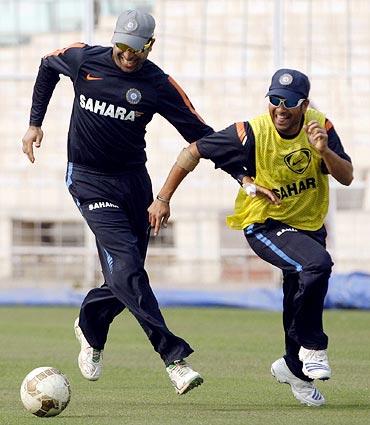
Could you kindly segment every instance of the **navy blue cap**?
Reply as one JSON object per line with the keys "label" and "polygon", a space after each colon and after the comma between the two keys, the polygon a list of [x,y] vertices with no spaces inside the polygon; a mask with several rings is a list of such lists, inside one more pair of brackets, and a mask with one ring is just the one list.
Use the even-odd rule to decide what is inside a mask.
{"label": "navy blue cap", "polygon": [[307,99],[309,95],[310,87],[310,83],[308,77],[304,74],[299,71],[291,69],[278,69],[273,76],[269,90],[266,96],[277,96],[286,99],[291,102],[294,103],[301,99]]}

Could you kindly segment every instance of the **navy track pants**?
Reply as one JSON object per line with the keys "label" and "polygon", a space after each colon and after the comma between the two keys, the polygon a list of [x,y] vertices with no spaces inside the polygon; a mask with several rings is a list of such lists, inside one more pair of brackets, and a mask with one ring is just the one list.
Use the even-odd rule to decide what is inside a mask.
{"label": "navy track pants", "polygon": [[245,236],[252,249],[259,257],[282,270],[283,274],[283,323],[285,334],[285,343],[286,353],[284,357],[289,368],[299,379],[310,380],[302,373],[302,364],[298,357],[300,347],[317,350],[326,349],[328,344],[328,338],[323,329],[323,316],[324,300],[328,287],[328,282],[333,264],[330,256],[325,247],[326,231],[324,226],[316,231],[305,231],[297,229],[276,220],[268,219],[264,224],[253,224],[244,229]]}
{"label": "navy track pants", "polygon": [[123,311],[125,307],[133,314],[145,332],[153,346],[167,366],[175,360],[183,359],[193,352],[187,342],[170,332],[161,313],[156,299],[150,286],[148,276],[144,268],[144,264],[150,232],[147,209],[153,198],[150,178],[144,166],[119,174],[109,175],[69,163],[66,178],[67,186],[81,213],[95,236],[105,282],[102,286],[89,291],[82,304],[79,319],[80,327],[91,346],[97,349],[103,349],[106,342],[110,324],[117,315]]}

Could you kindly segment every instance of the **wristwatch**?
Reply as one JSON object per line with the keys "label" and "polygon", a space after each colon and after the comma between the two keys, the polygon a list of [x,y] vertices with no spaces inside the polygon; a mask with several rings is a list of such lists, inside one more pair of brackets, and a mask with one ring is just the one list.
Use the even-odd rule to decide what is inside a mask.
{"label": "wristwatch", "polygon": [[256,185],[252,183],[244,183],[242,186],[247,195],[253,198],[254,197],[256,196],[257,188],[256,190]]}

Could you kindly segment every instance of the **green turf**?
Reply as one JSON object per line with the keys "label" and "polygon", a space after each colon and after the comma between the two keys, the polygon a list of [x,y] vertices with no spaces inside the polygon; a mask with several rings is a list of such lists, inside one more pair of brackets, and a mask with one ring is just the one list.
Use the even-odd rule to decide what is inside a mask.
{"label": "green turf", "polygon": [[[318,425],[370,425],[370,312],[352,311],[325,311],[325,326],[330,338],[330,357],[334,375],[330,381],[317,383],[327,400],[327,404],[319,408],[307,407],[299,404],[293,397],[288,385],[278,384],[270,375],[270,364],[283,353],[283,341],[280,313],[227,309],[165,309],[164,313],[170,328],[188,340],[196,351],[191,357],[192,366],[202,372],[206,383],[183,396],[177,396],[171,386],[159,357],[152,349],[140,327],[126,311],[117,318],[111,328],[110,338],[106,347],[103,378],[96,382],[88,382],[80,376],[76,362],[78,346],[71,328],[78,310],[74,308],[2,308],[0,312],[1,345],[0,358],[0,425],[18,425],[51,422],[60,425],[113,425],[117,424],[144,425],[194,425],[242,424],[285,425],[309,424]],[[38,418],[24,411],[19,398],[19,386],[24,376],[33,368],[50,365],[59,368],[71,379],[72,397],[69,407],[59,416],[54,418]]]}

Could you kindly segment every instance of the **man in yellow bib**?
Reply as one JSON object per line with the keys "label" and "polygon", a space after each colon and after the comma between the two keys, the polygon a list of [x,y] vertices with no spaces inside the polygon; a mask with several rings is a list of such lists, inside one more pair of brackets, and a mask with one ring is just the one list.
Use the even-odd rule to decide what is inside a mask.
{"label": "man in yellow bib", "polygon": [[259,257],[282,270],[283,274],[283,319],[286,354],[271,365],[271,373],[280,383],[289,383],[294,396],[302,403],[313,406],[319,406],[325,403],[324,397],[313,384],[314,379],[326,380],[332,377],[327,355],[328,337],[324,332],[322,319],[324,302],[333,263],[325,247],[326,232],[324,222],[328,210],[329,198],[328,173],[343,185],[349,185],[353,178],[353,167],[332,124],[323,113],[309,107],[310,82],[306,75],[294,69],[280,69],[273,75],[267,96],[269,100],[268,112],[245,122],[235,123],[225,129],[197,141],[181,152],[156,200],[149,209],[149,219],[157,235],[161,225],[165,226],[170,214],[169,201],[177,187],[186,175],[195,168],[201,157],[211,159],[217,168],[221,167],[238,181],[241,185],[235,204],[235,213],[226,220],[230,228],[243,230],[250,246]]}

